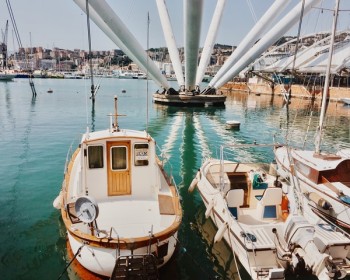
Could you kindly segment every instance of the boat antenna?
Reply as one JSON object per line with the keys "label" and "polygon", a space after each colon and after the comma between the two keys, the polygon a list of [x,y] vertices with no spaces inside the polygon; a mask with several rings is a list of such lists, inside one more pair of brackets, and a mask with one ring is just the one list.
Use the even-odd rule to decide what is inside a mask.
{"label": "boat antenna", "polygon": [[147,14],[147,59],[146,76],[146,105],[147,103],[146,110],[146,133],[148,133],[148,127],[149,109],[149,105],[148,107],[149,100],[148,96],[149,92],[148,72],[149,56],[148,52],[149,50],[149,28],[150,22],[149,11]]}
{"label": "boat antenna", "polygon": [[89,7],[88,0],[86,0],[86,7],[87,21],[88,37],[89,51],[88,60],[89,60],[91,83],[91,94],[92,104],[94,107],[95,101],[95,89],[93,77],[92,59],[91,40],[90,26]]}
{"label": "boat antenna", "polygon": [[315,139],[315,152],[316,154],[320,154],[320,150],[322,134],[323,130],[324,120],[328,102],[329,94],[329,87],[330,71],[332,60],[334,45],[335,39],[335,35],[337,24],[339,10],[339,6],[340,0],[336,0],[335,8],[333,12],[333,21],[331,37],[328,59],[327,63],[325,80],[321,104],[321,111],[320,115],[319,124],[317,128]]}

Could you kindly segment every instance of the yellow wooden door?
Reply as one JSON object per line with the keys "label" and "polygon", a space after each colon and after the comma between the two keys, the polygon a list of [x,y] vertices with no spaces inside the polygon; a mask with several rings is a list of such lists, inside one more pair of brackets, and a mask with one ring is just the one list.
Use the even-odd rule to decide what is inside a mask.
{"label": "yellow wooden door", "polygon": [[122,195],[126,195],[131,194],[131,188],[130,167],[131,169],[130,160],[130,142],[107,142],[107,160],[108,194],[109,196]]}

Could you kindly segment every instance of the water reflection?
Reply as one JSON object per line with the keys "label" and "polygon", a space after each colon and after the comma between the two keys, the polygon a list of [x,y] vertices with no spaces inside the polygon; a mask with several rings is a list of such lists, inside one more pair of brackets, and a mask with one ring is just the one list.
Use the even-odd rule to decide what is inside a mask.
{"label": "water reflection", "polygon": [[[204,206],[197,192],[190,194],[186,191],[204,158],[209,156],[218,157],[217,151],[220,145],[236,142],[241,143],[252,143],[256,141],[260,143],[272,143],[274,134],[278,136],[281,142],[285,142],[287,137],[293,143],[300,146],[306,142],[312,146],[313,136],[317,126],[320,107],[320,99],[308,100],[293,97],[287,105],[282,96],[260,95],[260,96],[244,93],[234,93],[226,99],[226,108],[181,108],[155,104],[152,106],[157,116],[151,121],[150,134],[156,138],[160,137],[164,140],[159,142],[166,148],[171,160],[175,166],[175,179],[179,186],[184,214],[183,221],[179,235],[181,247],[172,266],[179,270],[178,274],[171,274],[171,279],[179,279],[183,277],[189,279],[207,278],[238,279],[237,268],[229,247],[223,242],[213,245],[213,238],[217,230],[211,220],[203,218]],[[334,143],[349,146],[349,119],[350,109],[342,107],[336,101],[329,104],[328,124],[325,135],[325,146],[334,147]],[[263,154],[251,150],[246,153],[233,152],[236,159],[261,157],[268,161],[273,159],[273,153]],[[239,131],[225,130],[225,122],[232,119],[241,121],[241,127]],[[249,275],[239,266],[242,279],[249,279]],[[182,267],[183,262],[189,263],[186,268]],[[192,269],[193,265],[198,269]]]}

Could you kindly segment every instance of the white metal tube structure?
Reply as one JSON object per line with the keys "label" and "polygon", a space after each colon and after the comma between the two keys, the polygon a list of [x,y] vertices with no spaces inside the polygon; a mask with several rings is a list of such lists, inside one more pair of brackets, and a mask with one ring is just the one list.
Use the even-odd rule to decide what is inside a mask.
{"label": "white metal tube structure", "polygon": [[332,32],[330,44],[329,49],[329,55],[327,63],[326,73],[324,87],[323,89],[322,102],[320,117],[319,121],[319,125],[316,132],[315,143],[315,153],[318,154],[320,153],[320,149],[323,129],[323,125],[326,111],[327,107],[327,100],[329,92],[329,82],[330,80],[332,59],[334,47],[335,37],[336,30],[338,17],[339,7],[340,0],[337,0],[336,3],[334,12],[334,16],[332,28]]}
{"label": "white metal tube structure", "polygon": [[[226,83],[233,77],[240,73],[241,69],[242,70],[261,55],[265,51],[276,41],[292,27],[299,20],[302,2],[300,2],[283,18],[267,33],[262,37],[260,41],[247,51],[229,71],[212,86],[215,88],[219,88]],[[312,6],[320,2],[322,0],[305,0],[304,15],[305,15],[311,10]]]}
{"label": "white metal tube structure", "polygon": [[241,42],[235,50],[220,69],[212,80],[209,84],[209,87],[214,85],[218,80],[222,78],[225,73],[234,65],[245,52],[250,49],[261,36],[263,32],[267,30],[268,27],[270,27],[273,21],[284,9],[291,0],[276,0],[273,4],[265,13]]}
{"label": "white metal tube structure", "polygon": [[203,9],[203,0],[183,0],[184,10],[184,15],[185,47],[185,88],[187,91],[191,91],[195,89],[195,82],[197,69],[198,53],[199,46],[201,25],[201,21]]}
{"label": "white metal tube structure", "polygon": [[180,87],[185,85],[181,62],[176,44],[175,38],[173,32],[167,8],[165,2],[165,0],[157,0],[156,3],[157,3],[158,11],[160,18],[163,31],[168,49],[170,57],[174,70],[178,83]]}
{"label": "white metal tube structure", "polygon": [[206,39],[202,53],[199,66],[198,67],[196,79],[196,84],[198,87],[202,80],[205,73],[207,67],[210,61],[211,56],[217,33],[221,20],[226,1],[227,0],[218,0],[217,3],[212,19],[207,35]]}
{"label": "white metal tube structure", "polygon": [[[117,15],[113,12],[112,8],[103,0],[89,0],[89,11],[90,17],[101,30],[126,54],[146,73],[148,67],[148,74],[158,85],[168,90],[169,86],[167,80],[160,72],[158,67],[149,59],[147,62],[147,54],[140,44],[127,28]],[[86,0],[72,0],[86,13]]]}

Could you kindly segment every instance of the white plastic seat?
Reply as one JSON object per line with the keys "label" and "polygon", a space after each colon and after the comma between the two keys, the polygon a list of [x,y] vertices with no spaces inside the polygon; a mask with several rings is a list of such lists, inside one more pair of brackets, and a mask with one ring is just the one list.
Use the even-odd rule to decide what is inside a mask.
{"label": "white plastic seat", "polygon": [[270,187],[265,190],[263,195],[261,199],[258,203],[258,209],[260,210],[261,214],[261,218],[266,219],[277,219],[278,217],[278,210],[282,200],[282,188]]}
{"label": "white plastic seat", "polygon": [[244,190],[242,189],[234,189],[228,191],[226,197],[226,201],[229,209],[232,215],[238,218],[238,208],[244,204]]}

